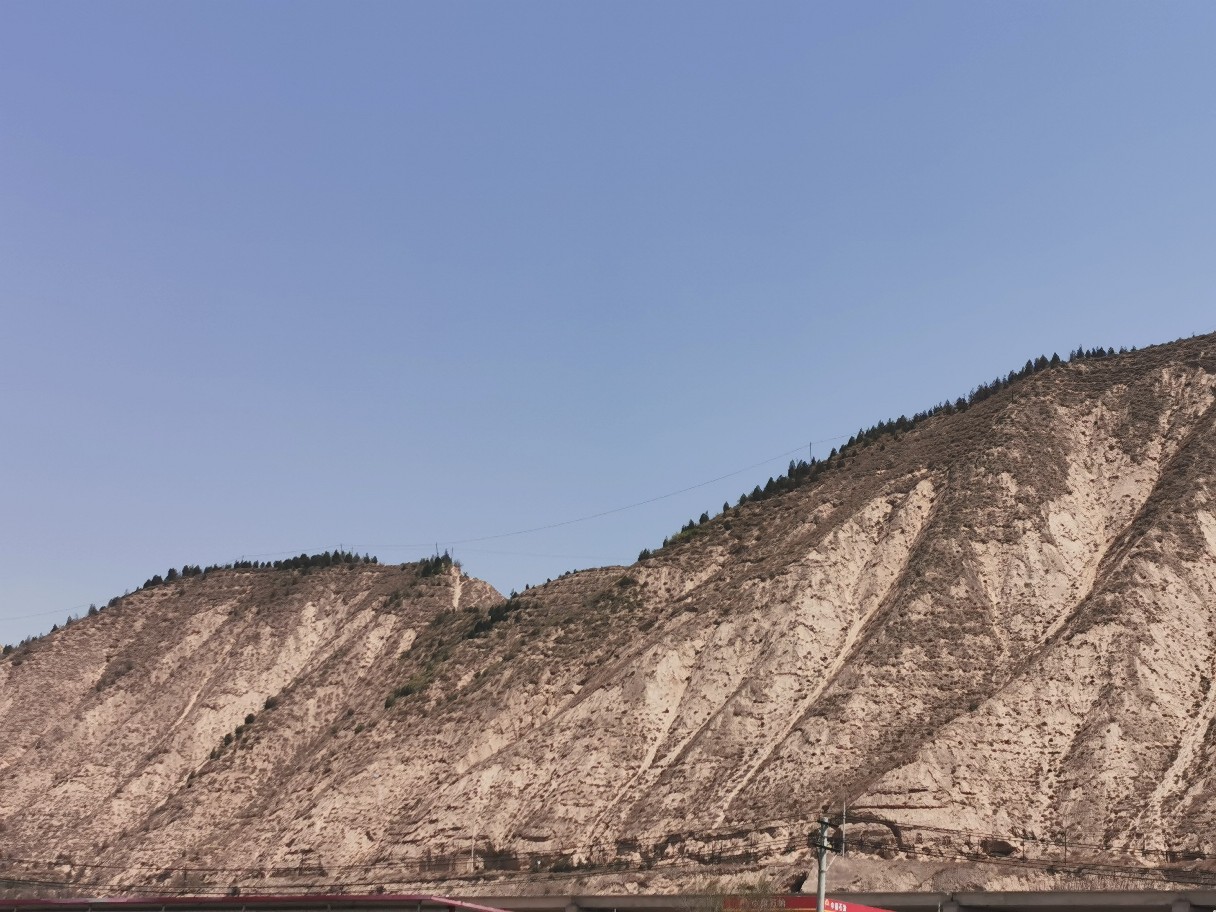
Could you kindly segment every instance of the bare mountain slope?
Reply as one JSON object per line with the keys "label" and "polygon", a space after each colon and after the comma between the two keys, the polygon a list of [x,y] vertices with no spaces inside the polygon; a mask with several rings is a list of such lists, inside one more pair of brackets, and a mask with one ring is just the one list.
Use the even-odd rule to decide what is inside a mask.
{"label": "bare mountain slope", "polygon": [[[728,510],[637,565],[576,573],[504,602],[487,585],[452,574],[420,580],[412,568],[224,573],[131,597],[120,607],[56,633],[20,665],[0,663],[0,825],[10,858],[66,861],[54,878],[111,884],[272,889],[311,881],[360,889],[466,876],[507,877],[609,865],[649,869],[652,888],[737,864],[779,871],[804,861],[808,821],[847,801],[867,846],[836,869],[847,887],[957,887],[962,857],[1021,865],[967,869],[968,882],[1039,882],[1052,876],[1031,863],[1080,859],[1140,865],[1216,852],[1210,833],[1216,816],[1216,602],[1216,337],[1207,336],[1135,353],[1045,369],[964,411],[848,451],[833,470],[785,495]],[[249,711],[258,717],[233,745],[211,754]]]}
{"label": "bare mountain slope", "polygon": [[196,774],[217,765],[239,765],[244,779],[207,811],[208,827],[220,825],[226,816],[246,817],[281,799],[281,778],[297,767],[312,764],[326,740],[368,718],[367,704],[381,702],[399,655],[438,613],[501,601],[492,587],[453,572],[421,579],[415,569],[360,565],[309,571],[223,571],[132,594],[111,608],[54,633],[0,666],[0,826],[7,855],[38,859],[71,858],[106,864],[126,857],[116,847],[148,844],[160,855],[181,853],[158,839],[180,793],[189,794]]}

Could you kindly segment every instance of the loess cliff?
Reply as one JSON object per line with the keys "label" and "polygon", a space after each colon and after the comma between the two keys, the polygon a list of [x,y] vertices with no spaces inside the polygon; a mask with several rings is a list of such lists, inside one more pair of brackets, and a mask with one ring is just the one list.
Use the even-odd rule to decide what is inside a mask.
{"label": "loess cliff", "polygon": [[220,571],[141,591],[13,653],[0,667],[0,875],[69,892],[332,888],[361,892],[422,886],[454,892],[685,888],[708,876],[782,876],[809,865],[805,838],[819,815],[848,809],[854,851],[832,868],[834,890],[1036,886],[1073,878],[1167,869],[1175,880],[1208,876],[1216,799],[1216,335],[1142,351],[1046,368],[967,408],[848,449],[825,471],[785,494],[734,508],[687,532],[639,564],[577,572],[509,599],[451,566],[426,577],[418,565]]}

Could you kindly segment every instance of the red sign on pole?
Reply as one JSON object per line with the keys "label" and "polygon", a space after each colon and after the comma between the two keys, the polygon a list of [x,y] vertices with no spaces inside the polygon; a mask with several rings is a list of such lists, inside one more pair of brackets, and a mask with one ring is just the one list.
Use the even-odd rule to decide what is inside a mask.
{"label": "red sign on pole", "polygon": [[[805,912],[816,909],[817,899],[814,895],[795,894],[791,895],[774,895],[738,896],[724,897],[722,904],[723,912]],[[827,898],[825,902],[825,912],[889,912],[889,911],[849,901]]]}
{"label": "red sign on pole", "polygon": [[[889,912],[889,910],[885,910],[865,905],[859,903],[827,898],[825,901],[825,912]],[[815,903],[812,900],[812,909]]]}

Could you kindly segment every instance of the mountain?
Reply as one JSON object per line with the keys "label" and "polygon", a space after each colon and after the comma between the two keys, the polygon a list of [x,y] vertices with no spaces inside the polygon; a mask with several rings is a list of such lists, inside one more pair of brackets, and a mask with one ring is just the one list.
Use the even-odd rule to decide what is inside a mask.
{"label": "mountain", "polygon": [[1212,334],[1136,352],[1041,365],[984,396],[865,438],[773,491],[686,529],[639,563],[571,574],[507,599],[448,564],[218,570],[153,586],[16,651],[0,663],[0,876],[74,891],[276,889],[311,885],[359,891],[420,885],[462,893],[586,888],[675,889],[723,875],[780,877],[808,864],[807,835],[820,815],[848,808],[851,853],[832,868],[834,890],[1036,886],[1089,877],[1208,882],[1216,798],[1216,342]]}

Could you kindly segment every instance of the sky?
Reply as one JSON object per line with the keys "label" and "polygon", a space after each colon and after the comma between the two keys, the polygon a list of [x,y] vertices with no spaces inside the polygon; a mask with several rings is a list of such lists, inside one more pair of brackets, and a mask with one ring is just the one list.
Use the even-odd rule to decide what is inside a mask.
{"label": "sky", "polygon": [[1175,2],[830,2],[52,3],[0,2],[0,644],[39,633],[172,567],[345,548],[399,563],[450,548],[468,572],[507,592],[580,568],[630,562],[688,521],[782,472],[791,458],[826,451],[865,425],[925,409],[1042,354],[1093,346],[1140,346],[1216,330],[1216,4]]}

